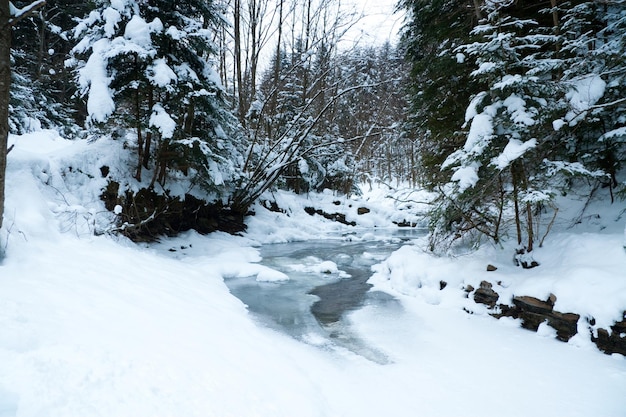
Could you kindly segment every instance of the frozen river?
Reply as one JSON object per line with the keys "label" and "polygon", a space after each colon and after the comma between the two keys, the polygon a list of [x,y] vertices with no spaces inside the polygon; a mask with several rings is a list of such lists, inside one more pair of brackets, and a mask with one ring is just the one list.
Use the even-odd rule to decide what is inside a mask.
{"label": "frozen river", "polygon": [[400,303],[388,294],[378,291],[371,291],[371,285],[366,282],[372,275],[371,266],[385,259],[395,250],[421,232],[413,230],[404,230],[382,239],[367,240],[332,239],[267,245],[261,248],[262,264],[285,273],[290,280],[277,282],[257,282],[254,277],[230,278],[225,280],[232,293],[246,304],[250,312],[264,325],[285,333],[301,341],[332,350],[345,349],[379,363],[388,363],[386,355],[366,345],[351,329],[347,314],[366,305],[389,311],[402,309]]}

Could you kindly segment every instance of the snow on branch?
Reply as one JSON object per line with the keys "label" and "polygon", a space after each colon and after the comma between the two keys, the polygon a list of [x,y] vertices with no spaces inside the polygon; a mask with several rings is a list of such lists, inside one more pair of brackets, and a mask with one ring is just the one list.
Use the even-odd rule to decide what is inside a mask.
{"label": "snow on branch", "polygon": [[571,175],[579,175],[586,176],[594,178],[600,178],[608,176],[604,171],[600,170],[591,171],[587,169],[584,165],[579,162],[553,161],[548,160],[544,158],[543,164],[547,166],[548,170],[547,173],[549,177],[558,173],[563,173]]}
{"label": "snow on branch", "polygon": [[497,167],[497,169],[501,171],[509,166],[513,162],[525,154],[528,150],[537,147],[537,140],[533,138],[527,141],[523,142],[519,139],[511,138],[501,153],[496,157],[492,159],[491,164]]}
{"label": "snow on branch", "polygon": [[46,4],[46,0],[36,0],[27,6],[21,9],[14,6],[12,2],[9,2],[10,11],[11,17],[9,20],[9,24],[12,26],[18,23],[18,22],[31,15],[38,9]]}

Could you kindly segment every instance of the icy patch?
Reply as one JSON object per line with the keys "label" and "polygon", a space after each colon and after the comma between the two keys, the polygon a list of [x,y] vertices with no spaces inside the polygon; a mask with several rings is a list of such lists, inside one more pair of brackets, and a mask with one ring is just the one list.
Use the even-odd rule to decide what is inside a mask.
{"label": "icy patch", "polygon": [[362,255],[362,258],[368,260],[374,260],[381,261],[387,258],[387,255],[383,254],[376,254],[365,251]]}
{"label": "icy patch", "polygon": [[339,268],[338,270],[337,264],[331,261],[324,261],[319,264],[311,268],[314,272],[328,274],[334,274],[339,273]]}

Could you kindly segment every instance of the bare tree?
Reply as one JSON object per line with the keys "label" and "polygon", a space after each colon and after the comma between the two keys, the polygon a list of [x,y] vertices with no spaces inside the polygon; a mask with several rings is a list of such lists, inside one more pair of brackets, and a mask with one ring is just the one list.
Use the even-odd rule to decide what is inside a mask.
{"label": "bare tree", "polygon": [[232,71],[232,93],[235,100],[236,115],[245,126],[247,112],[256,95],[257,80],[262,57],[266,46],[275,38],[277,32],[282,30],[282,14],[284,10],[283,0],[233,0],[224,4],[225,10],[232,10],[232,24],[229,30],[219,35],[219,40],[221,51],[220,63],[223,84],[227,85],[229,80],[223,75]]}

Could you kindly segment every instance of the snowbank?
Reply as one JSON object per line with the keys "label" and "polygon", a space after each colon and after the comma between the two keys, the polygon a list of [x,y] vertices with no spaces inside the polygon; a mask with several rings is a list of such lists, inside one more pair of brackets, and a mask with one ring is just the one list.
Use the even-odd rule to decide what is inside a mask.
{"label": "snowbank", "polygon": [[[557,297],[554,309],[561,312],[573,312],[581,315],[584,321],[594,319],[594,328],[607,328],[617,321],[621,321],[626,307],[626,281],[623,276],[626,269],[626,254],[621,245],[621,236],[617,234],[608,235],[561,233],[552,237],[549,245],[534,251],[534,257],[542,266],[529,270],[514,266],[511,255],[515,251],[512,247],[507,250],[483,247],[480,251],[454,258],[438,258],[423,250],[422,245],[406,246],[395,253],[387,260],[376,266],[371,282],[387,291],[422,298],[427,302],[434,304],[445,303],[450,306],[477,312],[483,309],[466,298],[463,290],[469,285],[477,289],[481,281],[485,280],[495,285],[494,289],[500,296],[499,302],[512,305],[512,297],[525,295],[544,300],[554,293]],[[489,272],[486,267],[490,264],[497,266],[498,270]],[[448,283],[446,289],[440,290],[440,281]]]}
{"label": "snowbank", "polygon": [[[374,192],[355,200],[331,196],[306,200],[285,192],[276,199],[289,216],[261,209],[249,221],[249,234],[242,238],[218,233],[203,237],[192,231],[154,245],[138,245],[108,236],[93,236],[94,229],[105,227],[113,214],[104,211],[99,195],[104,181],[99,168],[104,160],[113,171],[124,165],[113,140],[108,145],[65,141],[51,131],[11,138],[17,145],[9,156],[6,226],[0,238],[7,255],[0,267],[0,417],[182,416],[354,417],[381,416],[520,416],[616,417],[624,414],[623,394],[626,387],[626,365],[622,356],[606,356],[589,346],[559,343],[545,328],[538,334],[520,330],[516,320],[493,320],[473,304],[473,316],[461,310],[470,303],[462,295],[461,286],[482,280],[486,261],[500,267],[488,277],[500,281],[503,297],[522,291],[531,295],[558,294],[558,309],[580,309],[604,325],[624,304],[622,234],[557,235],[551,245],[536,253],[542,267],[528,272],[513,267],[503,252],[488,247],[472,256],[450,260],[430,257],[415,245],[404,247],[377,266],[373,282],[402,301],[397,309],[379,310],[369,305],[349,315],[354,333],[391,359],[388,365],[380,365],[348,351],[328,350],[326,342],[303,343],[259,325],[225,286],[223,276],[246,276],[279,284],[284,274],[259,264],[258,243],[333,235],[343,239],[355,229],[301,213],[309,202],[327,211],[338,206],[366,225],[387,226],[419,204],[375,198]],[[304,267],[341,274],[331,264],[317,258]],[[371,211],[358,215],[357,208],[366,205]],[[439,281],[449,284],[441,291]]]}

